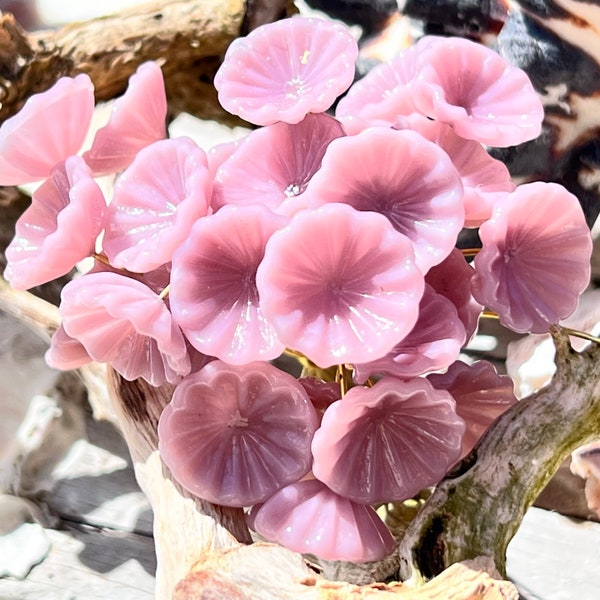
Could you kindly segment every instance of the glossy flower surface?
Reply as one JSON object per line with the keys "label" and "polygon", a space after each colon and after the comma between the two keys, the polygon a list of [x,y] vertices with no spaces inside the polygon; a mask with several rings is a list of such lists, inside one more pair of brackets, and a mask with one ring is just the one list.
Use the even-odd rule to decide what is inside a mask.
{"label": "glossy flower surface", "polygon": [[506,199],[496,204],[492,218],[484,223],[479,232],[484,247],[474,259],[476,273],[472,280],[472,291],[475,298],[499,314],[501,323],[517,332],[546,333],[550,326],[569,316],[576,308],[579,296],[589,283],[592,240],[577,198],[558,184],[537,182],[520,186]]}
{"label": "glossy flower surface", "polygon": [[368,562],[382,559],[393,551],[395,543],[391,533],[372,507],[355,503],[334,493],[319,481],[313,479],[292,484],[282,489],[264,503],[252,516],[252,527],[269,541],[277,542],[294,551],[312,554],[326,560],[344,560],[356,562]]}
{"label": "glossy flower surface", "polygon": [[214,82],[221,105],[230,112],[256,125],[267,125],[280,121],[288,123],[299,123],[309,112],[318,113],[326,111],[338,96],[350,86],[354,77],[354,64],[358,54],[357,44],[347,28],[340,24],[320,19],[300,17],[295,17],[261,26],[244,38],[238,38],[228,47],[223,63],[216,74]]}
{"label": "glossy flower surface", "polygon": [[79,341],[91,358],[99,362],[110,363],[127,381],[142,377],[152,385],[159,386],[166,382],[174,383],[190,372],[190,363],[185,340],[162,299],[141,282],[110,272],[88,274],[71,281],[62,289],[60,310],[64,329],[68,336]]}
{"label": "glossy flower surface", "polygon": [[47,91],[30,97],[20,111],[13,117],[4,122],[0,130],[0,185],[19,185],[48,178],[55,166],[78,152],[84,141],[91,122],[94,105],[94,87],[88,75],[81,74],[74,78],[68,77],[61,78]]}
{"label": "glossy flower surface", "polygon": [[136,272],[145,272],[153,270],[170,261],[175,250],[187,236],[195,220],[208,214],[212,183],[204,151],[188,138],[179,138],[158,141],[140,151],[133,162],[119,178],[115,186],[113,199],[109,207],[109,221],[103,241],[103,249],[113,266]]}
{"label": "glossy flower surface", "polygon": [[34,192],[31,205],[17,221],[15,236],[6,250],[7,265],[4,276],[16,289],[28,289],[66,274],[81,260],[93,253],[96,239],[105,224],[106,204],[103,194],[93,178],[90,170],[80,157],[74,156],[54,168],[51,176]]}
{"label": "glossy flower surface", "polygon": [[324,414],[321,426],[315,434],[312,445],[314,476],[337,493],[356,502],[367,504],[392,501],[401,501],[411,497],[424,488],[436,484],[459,456],[465,424],[456,413],[455,402],[448,392],[434,389],[427,380],[420,378],[404,381],[391,377],[384,377],[371,388],[358,386],[351,388],[341,400],[331,405]]}
{"label": "glossy flower surface", "polygon": [[158,428],[160,453],[176,480],[190,492],[208,501],[227,506],[246,506],[264,501],[285,485],[297,481],[309,471],[311,462],[310,442],[317,425],[317,416],[302,386],[291,376],[262,361],[236,367],[214,360],[198,372],[184,379],[177,387],[171,400],[161,415]]}
{"label": "glossy flower surface", "polygon": [[68,370],[78,368],[91,362],[91,358],[79,341],[69,336],[65,331],[61,324],[51,338],[50,348],[45,352],[45,360],[48,365],[53,368],[63,370]]}
{"label": "glossy flower surface", "polygon": [[419,302],[424,288],[423,276],[414,263],[412,246],[408,238],[398,233],[383,215],[357,211],[345,204],[331,203],[313,211],[302,211],[292,218],[288,226],[274,234],[267,244],[264,258],[257,271],[257,285],[260,297],[260,305],[266,318],[271,320],[281,342],[299,351],[321,367],[347,362],[366,362],[385,354],[412,329],[417,319]]}
{"label": "glossy flower surface", "polygon": [[247,206],[227,206],[216,213],[197,221],[188,238],[174,255],[171,279],[170,302],[174,317],[193,346],[203,353],[215,356],[230,364],[241,364],[257,360],[269,360],[277,357],[285,348],[259,305],[259,295],[256,284],[256,270],[263,257],[266,243],[272,234],[286,223],[286,219],[259,205]]}

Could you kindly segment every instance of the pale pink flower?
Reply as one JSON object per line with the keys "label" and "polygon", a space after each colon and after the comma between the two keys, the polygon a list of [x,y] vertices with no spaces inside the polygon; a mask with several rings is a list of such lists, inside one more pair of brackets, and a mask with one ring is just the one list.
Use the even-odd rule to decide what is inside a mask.
{"label": "pale pink flower", "polygon": [[424,377],[404,381],[391,377],[384,377],[371,388],[359,386],[351,388],[341,400],[333,404],[326,410],[320,427],[315,433],[312,445],[314,475],[335,492],[356,502],[367,504],[404,500],[413,496],[424,488],[436,484],[460,455],[461,440],[465,427],[463,420],[456,414],[455,403],[448,391],[436,390]]}
{"label": "pale pink flower", "polygon": [[266,318],[271,321],[282,343],[301,352],[321,367],[348,362],[366,362],[384,355],[411,330],[417,319],[419,302],[424,290],[423,276],[414,263],[414,255],[410,241],[395,230],[386,218],[373,212],[358,212],[346,204],[332,203],[313,211],[301,211],[292,218],[288,226],[274,234],[267,244],[264,258],[259,267],[256,276],[261,308]]}
{"label": "pale pink flower", "polygon": [[448,155],[435,144],[413,131],[399,131],[379,127],[366,130],[355,136],[342,137],[331,142],[323,158],[321,169],[314,175],[299,202],[308,207],[315,207],[327,203],[345,203],[360,211],[373,211],[385,215],[396,229],[411,239],[414,246],[416,262],[423,273],[443,260],[453,248],[464,222],[463,191],[461,180]]}
{"label": "pale pink flower", "polygon": [[171,276],[170,301],[174,317],[193,346],[203,353],[215,356],[230,364],[242,364],[255,360],[269,360],[277,357],[285,349],[274,328],[259,306],[259,295],[255,280],[257,268],[263,257],[265,245],[272,234],[287,223],[287,219],[274,213],[260,205],[227,206],[216,213],[196,222],[188,238],[174,256]]}
{"label": "pale pink flower", "polygon": [[426,37],[417,43],[419,54],[418,74],[411,84],[413,102],[420,112],[429,117],[451,125],[459,136],[492,146],[501,147],[516,145],[535,138],[540,134],[544,113],[541,101],[525,72],[511,64],[494,51],[480,44],[461,38]]}
{"label": "pale pink flower", "polygon": [[576,308],[579,296],[589,283],[592,242],[583,212],[576,197],[558,184],[537,182],[520,186],[504,200],[496,203],[492,218],[481,225],[479,232],[483,247],[474,259],[475,274],[471,281],[473,295],[479,302],[500,314],[500,322],[516,332],[546,333],[550,326],[571,315]]}
{"label": "pale pink flower", "polygon": [[461,458],[467,455],[496,418],[517,402],[513,389],[513,382],[510,377],[498,374],[491,363],[482,360],[470,365],[457,361],[452,364],[444,374],[430,374],[428,379],[434,388],[448,391],[456,401],[456,412],[465,421],[466,430],[462,440]]}
{"label": "pale pink flower", "polygon": [[69,370],[78,368],[89,363],[93,360],[79,341],[69,336],[65,331],[61,324],[51,338],[50,348],[45,352],[45,361],[50,367],[61,370]]}
{"label": "pale pink flower", "polygon": [[461,348],[465,341],[465,329],[452,302],[436,292],[432,287],[426,284],[424,293],[419,306],[419,317],[412,331],[385,356],[372,362],[354,365],[356,382],[363,383],[374,374],[392,375],[401,378],[410,378],[429,372],[446,368],[457,359]]}
{"label": "pale pink flower", "polygon": [[90,78],[85,74],[81,74],[74,78],[68,77],[61,78],[47,91],[30,97],[20,111],[13,117],[4,122],[0,130],[0,185],[19,185],[48,178],[55,166],[78,152],[83,143],[91,122],[94,105],[94,89]]}
{"label": "pale pink flower", "polygon": [[297,552],[314,555],[326,560],[342,560],[356,562],[369,562],[383,559],[393,551],[395,542],[389,530],[371,506],[355,503],[336,494],[319,481],[312,479],[292,484],[282,489],[251,513],[252,527],[267,540],[279,543],[287,548]]}
{"label": "pale pink flower", "polygon": [[93,178],[90,170],[81,157],[73,156],[54,168],[51,177],[34,192],[31,205],[17,221],[15,236],[6,250],[7,265],[4,276],[16,289],[28,289],[67,274],[79,261],[93,253],[96,239],[105,224],[106,204],[103,194]]}
{"label": "pale pink flower", "polygon": [[265,362],[255,362],[240,366],[231,366],[217,360],[209,363],[202,370],[187,377],[177,386],[172,399],[161,414],[158,430],[161,457],[177,481],[191,493],[210,502],[227,506],[246,506],[264,501],[284,486],[300,479],[309,471],[311,463],[310,443],[317,424],[317,416],[302,386],[291,376]]}
{"label": "pale pink flower", "polygon": [[[212,200],[212,205],[215,210],[226,204],[264,204],[273,211],[286,213],[293,212],[295,197],[303,193],[311,178],[321,165],[321,161],[329,143],[344,134],[341,124],[336,119],[324,114],[310,114],[297,124],[278,123],[253,131],[241,142],[231,157],[222,163],[216,174]],[[280,208],[281,203],[291,205],[287,210]]]}
{"label": "pale pink flower", "polygon": [[244,38],[239,38],[230,45],[214,80],[220,102],[226,110],[254,124],[266,125],[281,121],[298,124],[309,112],[318,113],[326,111],[340,94],[350,86],[354,77],[354,64],[359,52],[356,42],[346,27],[331,21],[313,18],[295,17],[261,26]]}
{"label": "pale pink flower", "polygon": [[108,363],[126,379],[131,380],[142,377],[152,385],[159,386],[166,382],[174,383],[190,372],[190,363],[185,340],[162,299],[141,282],[109,271],[84,275],[71,281],[62,289],[60,309],[64,330],[68,336],[77,340],[93,360]]}
{"label": "pale pink flower", "polygon": [[163,75],[160,67],[155,62],[144,62],[129,79],[128,87],[124,95],[115,101],[107,125],[96,132],[91,149],[83,154],[84,158],[95,174],[115,173],[124,169],[130,164],[141,149],[166,136],[166,123],[167,103]]}
{"label": "pale pink flower", "polygon": [[113,266],[136,272],[145,272],[153,270],[170,261],[174,252],[187,236],[195,220],[208,214],[212,183],[204,151],[190,139],[185,137],[158,141],[141,150],[116,182],[113,198],[109,207],[109,219],[103,242],[103,249]]}

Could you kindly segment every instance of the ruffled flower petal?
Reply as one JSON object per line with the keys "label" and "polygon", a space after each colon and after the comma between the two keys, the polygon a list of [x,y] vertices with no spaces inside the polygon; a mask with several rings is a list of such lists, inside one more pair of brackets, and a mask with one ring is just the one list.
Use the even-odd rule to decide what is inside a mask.
{"label": "ruffled flower petal", "polygon": [[517,332],[545,333],[553,325],[572,314],[576,307],[579,296],[589,283],[592,243],[583,212],[576,197],[558,184],[537,182],[520,186],[504,200],[496,204],[492,218],[484,223],[479,231],[483,247],[474,260],[476,273],[472,280],[472,293],[477,300],[498,313],[502,324]]}
{"label": "ruffled flower petal", "polygon": [[94,89],[90,78],[85,74],[81,74],[74,78],[66,77],[61,78],[47,91],[30,97],[20,111],[13,117],[4,122],[0,130],[0,185],[19,185],[49,178],[54,167],[79,151],[87,134],[91,122],[94,105]]}
{"label": "ruffled flower petal", "polygon": [[356,562],[365,562],[381,560],[392,552],[395,546],[394,540],[389,530],[371,506],[355,503],[334,493],[319,481],[313,479],[292,484],[282,489],[269,499],[257,510],[252,511],[252,527],[267,540],[279,543],[287,548],[297,552],[314,555],[326,560],[342,560]]}
{"label": "ruffled flower petal", "polygon": [[310,443],[317,424],[317,416],[303,388],[294,378],[265,362],[258,362],[236,367],[214,360],[198,372],[187,377],[177,386],[172,399],[161,415],[158,428],[159,448],[162,458],[178,482],[194,495],[214,503],[227,506],[248,506],[265,500],[285,485],[299,480],[309,471],[311,463]]}
{"label": "ruffled flower petal", "polygon": [[244,38],[239,38],[230,45],[214,80],[220,102],[225,109],[256,125],[267,125],[280,121],[288,123],[299,123],[309,112],[318,113],[326,111],[340,94],[350,86],[354,77],[354,64],[358,55],[357,44],[347,28],[339,23],[315,18],[296,17],[261,26]]}
{"label": "ruffled flower petal", "polygon": [[273,327],[259,305],[259,295],[256,284],[256,270],[263,257],[265,245],[272,234],[287,223],[286,219],[259,205],[247,206],[228,206],[214,214],[196,222],[188,238],[174,256],[171,278],[170,301],[174,317],[193,346],[202,352],[217,357],[230,364],[242,364],[255,360],[270,360],[280,355],[284,348]]}
{"label": "ruffled flower petal", "polygon": [[401,378],[410,378],[429,372],[446,368],[457,359],[461,348],[465,341],[465,329],[452,302],[436,292],[431,286],[427,285],[419,306],[419,317],[413,330],[384,357],[368,363],[355,365],[355,381],[363,383],[374,374],[392,375]]}
{"label": "ruffled flower petal", "polygon": [[466,456],[495,419],[517,402],[513,389],[514,385],[510,377],[498,374],[491,363],[482,360],[470,365],[457,361],[452,364],[444,374],[432,374],[427,377],[434,388],[450,392],[456,402],[456,412],[466,422],[466,430],[462,440],[462,446],[461,457]]}
{"label": "ruffled flower petal", "polygon": [[280,205],[286,201],[293,206],[295,197],[303,193],[310,179],[319,168],[328,144],[334,139],[344,135],[341,123],[326,114],[309,114],[298,124],[277,123],[254,131],[245,138],[229,159],[223,162],[216,175],[212,201],[212,205],[215,210],[226,204],[253,204],[260,203],[277,212],[287,212],[280,209]]}
{"label": "ruffled flower petal", "polygon": [[332,202],[347,203],[357,210],[378,212],[386,216],[397,230],[410,238],[414,245],[417,266],[425,273],[432,266],[442,261],[455,245],[457,237],[464,223],[463,192],[461,180],[448,155],[435,144],[413,131],[399,131],[382,128],[371,128],[357,135],[340,138],[331,142],[323,159],[321,168],[311,180],[304,195],[297,200],[309,208]]}
{"label": "ruffled flower petal", "polygon": [[51,338],[50,348],[45,352],[45,362],[52,368],[63,370],[69,370],[78,368],[89,363],[93,360],[79,341],[69,336],[65,331],[61,324]]}
{"label": "ruffled flower petal", "polygon": [[109,221],[103,241],[103,249],[113,266],[136,272],[145,272],[153,270],[170,261],[174,252],[187,236],[195,220],[208,214],[212,183],[204,151],[188,138],[178,138],[158,141],[140,151],[133,162],[117,181],[112,202],[109,207]]}
{"label": "ruffled flower petal", "polygon": [[370,388],[358,386],[350,389],[343,399],[331,405],[324,414],[321,426],[315,434],[312,445],[314,475],[335,492],[353,501],[365,504],[406,500],[424,488],[436,484],[460,455],[461,440],[465,427],[463,420],[456,414],[455,403],[448,392],[434,389],[427,380],[420,378],[403,381],[390,377],[385,377]]}
{"label": "ruffled flower petal", "polygon": [[105,199],[90,170],[81,157],[73,156],[53,169],[51,177],[34,192],[31,204],[17,222],[15,236],[6,250],[7,265],[4,276],[16,289],[28,289],[67,274],[79,261],[93,254],[96,239],[104,226],[107,209]]}
{"label": "ruffled flower petal", "polygon": [[339,384],[335,382],[328,382],[312,377],[301,377],[298,380],[307,393],[310,400],[318,414],[319,418],[321,418],[328,406],[341,398],[341,393]]}
{"label": "ruffled flower petal", "polygon": [[419,302],[424,290],[423,276],[415,264],[411,243],[406,237],[398,233],[382,215],[370,212],[359,212],[345,204],[332,203],[313,211],[302,211],[292,218],[288,226],[274,234],[267,244],[264,258],[259,267],[256,276],[261,308],[266,318],[270,320],[283,344],[299,351],[321,367],[348,362],[366,362],[385,354],[412,329],[417,319]]}
{"label": "ruffled flower petal", "polygon": [[142,64],[130,78],[127,90],[124,95],[115,101],[108,123],[95,134],[91,149],[84,154],[84,158],[95,174],[115,173],[124,169],[130,164],[140,150],[154,142],[165,138],[167,105],[164,81],[160,67],[155,62],[147,62]]}
{"label": "ruffled flower petal", "polygon": [[91,358],[99,362],[107,362],[128,381],[142,377],[152,385],[159,386],[166,382],[175,383],[190,372],[190,363],[185,340],[162,299],[141,282],[110,272],[86,274],[71,281],[62,289],[60,310],[66,335],[79,341]]}

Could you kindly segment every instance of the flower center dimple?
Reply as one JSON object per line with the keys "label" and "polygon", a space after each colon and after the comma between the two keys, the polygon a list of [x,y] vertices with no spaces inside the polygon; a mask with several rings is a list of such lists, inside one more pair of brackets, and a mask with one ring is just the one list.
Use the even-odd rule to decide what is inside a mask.
{"label": "flower center dimple", "polygon": [[227,426],[231,429],[245,428],[248,427],[248,418],[242,416],[238,408],[235,412],[230,418]]}

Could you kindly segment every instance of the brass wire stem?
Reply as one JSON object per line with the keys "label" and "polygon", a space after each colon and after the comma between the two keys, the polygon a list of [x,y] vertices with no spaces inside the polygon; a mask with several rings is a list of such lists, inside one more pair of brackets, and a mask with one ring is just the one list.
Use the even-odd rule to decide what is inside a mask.
{"label": "brass wire stem", "polygon": [[600,337],[595,336],[591,334],[574,329],[566,327],[559,327],[569,335],[575,337],[589,341],[590,341],[596,344],[600,344]]}
{"label": "brass wire stem", "polygon": [[170,289],[170,284],[169,284],[160,292],[159,297],[160,299],[164,299],[169,293]]}
{"label": "brass wire stem", "polygon": [[462,253],[464,257],[475,257],[481,250],[481,248],[464,248],[466,249],[461,249],[461,253]]}
{"label": "brass wire stem", "polygon": [[98,253],[93,253],[91,257],[105,265],[110,266],[109,260],[108,259],[105,255]]}

